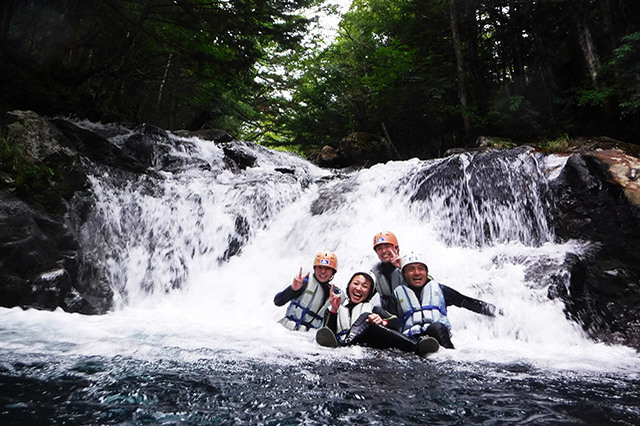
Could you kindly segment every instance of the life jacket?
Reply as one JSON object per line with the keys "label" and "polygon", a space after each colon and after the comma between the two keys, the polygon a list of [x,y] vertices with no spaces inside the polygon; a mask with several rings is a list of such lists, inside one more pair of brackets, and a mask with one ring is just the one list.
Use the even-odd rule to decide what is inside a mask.
{"label": "life jacket", "polygon": [[300,330],[307,331],[312,328],[317,329],[321,327],[324,314],[329,304],[329,294],[316,279],[314,274],[309,275],[304,292],[299,296],[291,300],[288,306],[285,317],[278,321],[283,325],[289,329],[295,331]]}
{"label": "life jacket", "polygon": [[440,285],[434,280],[429,280],[421,290],[419,299],[411,288],[404,284],[396,288],[394,292],[397,302],[399,312],[403,317],[402,333],[410,337],[423,335],[430,323],[441,322],[450,330],[451,326],[447,316],[445,300]]}
{"label": "life jacket", "polygon": [[343,342],[344,339],[348,334],[354,322],[364,313],[373,313],[373,305],[368,302],[363,302],[359,303],[352,308],[350,313],[348,306],[350,300],[346,299],[345,300],[338,309],[336,336],[339,342]]}
{"label": "life jacket", "polygon": [[376,282],[375,291],[379,294],[381,306],[386,309],[391,299],[394,295],[394,290],[402,284],[402,275],[400,269],[395,268],[391,274],[391,283],[382,271],[382,263],[378,263],[373,269],[374,274],[376,275]]}

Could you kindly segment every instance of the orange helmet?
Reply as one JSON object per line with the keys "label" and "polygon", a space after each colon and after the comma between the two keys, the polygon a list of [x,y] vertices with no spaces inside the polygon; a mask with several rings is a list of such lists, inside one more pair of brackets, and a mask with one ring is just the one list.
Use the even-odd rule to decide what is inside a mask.
{"label": "orange helmet", "polygon": [[388,244],[393,244],[394,246],[398,246],[398,243],[396,237],[392,232],[388,231],[384,231],[377,233],[374,237],[373,242],[373,246],[374,250],[379,244],[390,243]]}
{"label": "orange helmet", "polygon": [[313,266],[326,266],[331,268],[337,272],[338,262],[337,257],[334,252],[326,251],[321,251],[316,255]]}

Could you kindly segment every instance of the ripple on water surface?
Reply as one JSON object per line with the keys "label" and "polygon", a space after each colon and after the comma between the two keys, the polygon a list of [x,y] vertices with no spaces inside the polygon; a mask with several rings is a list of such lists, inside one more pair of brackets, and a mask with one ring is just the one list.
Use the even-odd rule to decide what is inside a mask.
{"label": "ripple on water surface", "polygon": [[640,413],[640,381],[636,375],[624,376],[618,373],[593,374],[541,371],[524,363],[501,365],[485,363],[464,363],[448,360],[424,360],[402,353],[370,351],[363,358],[341,360],[321,358],[285,365],[246,360],[210,359],[191,362],[162,360],[152,362],[120,357],[81,357],[64,360],[7,360],[0,367],[0,421],[4,424],[91,424],[144,423],[173,424],[343,424],[350,423],[383,424],[395,423],[406,424],[438,423],[443,424],[635,424]]}

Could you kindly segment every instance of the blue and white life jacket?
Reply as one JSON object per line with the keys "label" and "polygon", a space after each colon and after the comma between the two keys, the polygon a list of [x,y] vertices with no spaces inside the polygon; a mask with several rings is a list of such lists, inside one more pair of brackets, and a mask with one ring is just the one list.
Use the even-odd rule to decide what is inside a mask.
{"label": "blue and white life jacket", "polygon": [[306,331],[312,328],[317,329],[321,327],[324,314],[329,304],[329,296],[322,286],[316,279],[314,274],[310,274],[304,292],[299,296],[291,301],[287,308],[286,315],[279,322],[289,329],[294,331],[301,330]]}
{"label": "blue and white life jacket", "polygon": [[373,269],[376,280],[376,285],[375,289],[380,298],[380,305],[385,309],[390,300],[394,295],[394,290],[402,284],[402,275],[400,269],[395,268],[391,274],[391,283],[381,271],[382,263],[378,263]]}
{"label": "blue and white life jacket", "polygon": [[402,333],[410,337],[423,335],[429,325],[436,322],[443,323],[448,329],[452,329],[447,316],[445,300],[440,285],[434,280],[429,280],[422,289],[419,300],[414,291],[404,284],[396,288],[394,292],[397,302],[398,309],[403,320]]}
{"label": "blue and white life jacket", "polygon": [[341,343],[348,334],[354,322],[364,313],[373,313],[373,305],[368,302],[363,302],[359,303],[352,308],[350,313],[347,305],[349,304],[349,300],[345,299],[338,309],[337,326],[336,330],[337,330],[336,336]]}

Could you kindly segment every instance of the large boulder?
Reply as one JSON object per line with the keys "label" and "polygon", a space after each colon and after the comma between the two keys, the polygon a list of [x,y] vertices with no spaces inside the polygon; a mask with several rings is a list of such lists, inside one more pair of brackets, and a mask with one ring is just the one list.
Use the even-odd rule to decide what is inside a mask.
{"label": "large boulder", "polygon": [[95,289],[94,293],[103,295],[91,302],[89,293],[79,284],[79,245],[71,222],[69,205],[88,185],[88,179],[83,167],[78,150],[51,122],[30,111],[11,111],[0,119],[0,134],[5,135],[8,154],[2,165],[4,179],[0,181],[0,305],[7,307],[19,306],[53,310],[60,307],[66,311],[93,314],[106,311],[111,304],[109,289]]}
{"label": "large boulder", "polygon": [[38,203],[46,210],[52,212],[61,212],[65,209],[63,200],[68,199],[78,190],[87,187],[87,179],[78,152],[52,123],[31,111],[11,111],[0,118],[0,126],[12,155],[10,161],[12,165],[4,164],[2,168],[5,174],[4,187],[31,203]]}
{"label": "large boulder", "polygon": [[622,343],[640,349],[640,203],[640,189],[638,179],[640,175],[640,161],[622,150],[608,146],[585,146],[570,156],[559,177],[552,182],[551,187],[555,201],[555,231],[560,240],[575,239],[593,242],[589,252],[567,258],[570,274],[568,286],[561,282],[550,289],[550,295],[563,297],[568,315],[578,321],[590,335],[605,342]]}
{"label": "large boulder", "polygon": [[364,167],[398,158],[392,146],[384,137],[364,132],[355,132],[350,134],[341,140],[338,146],[337,153],[343,166],[351,166]]}
{"label": "large boulder", "polygon": [[69,312],[92,314],[103,312],[108,305],[93,305],[86,300],[75,287],[78,269],[78,243],[74,232],[63,219],[54,217],[31,207],[21,200],[4,190],[0,190],[0,305],[7,307],[17,306],[53,310],[59,307]]}
{"label": "large boulder", "polygon": [[399,158],[400,156],[391,143],[386,139],[377,135],[364,132],[353,132],[342,139],[337,145],[337,147],[326,145],[319,150],[311,152],[308,159],[323,167],[331,167],[335,168],[352,167],[367,167],[379,163]]}

